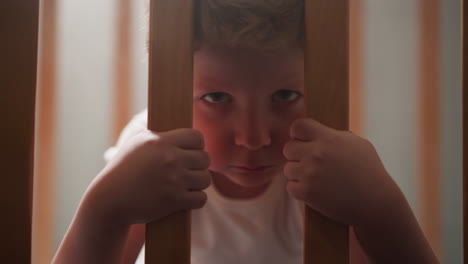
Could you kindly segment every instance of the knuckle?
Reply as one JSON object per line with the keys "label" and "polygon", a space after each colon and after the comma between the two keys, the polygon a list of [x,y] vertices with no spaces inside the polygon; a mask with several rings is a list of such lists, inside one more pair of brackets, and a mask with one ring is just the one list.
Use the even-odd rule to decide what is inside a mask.
{"label": "knuckle", "polygon": [[286,177],[288,177],[290,175],[291,171],[291,164],[292,163],[288,162],[284,165],[283,170],[283,171]]}
{"label": "knuckle", "polygon": [[283,169],[285,176],[288,178],[294,177],[297,174],[296,167],[293,163],[289,162],[287,162]]}
{"label": "knuckle", "polygon": [[206,189],[207,188],[211,185],[212,181],[211,179],[211,175],[208,171],[204,176],[203,178],[204,182],[203,187],[202,185],[202,189]]}
{"label": "knuckle", "polygon": [[172,189],[174,186],[178,186],[181,185],[182,178],[180,174],[176,173],[167,173],[165,178],[166,180],[167,185],[171,187]]}
{"label": "knuckle", "polygon": [[170,152],[171,145],[163,138],[165,137],[160,137],[159,135],[153,134],[148,134],[145,138],[143,142],[144,147],[148,149],[148,151],[161,153],[165,153]]}
{"label": "knuckle", "polygon": [[295,120],[294,120],[292,124],[292,128],[298,129],[299,128],[305,124],[307,122],[308,118],[299,118]]}
{"label": "knuckle", "polygon": [[311,156],[314,161],[319,162],[319,163],[324,161],[326,159],[327,155],[326,151],[322,148],[318,148],[314,151],[313,151]]}
{"label": "knuckle", "polygon": [[167,168],[171,168],[175,167],[178,161],[177,155],[176,155],[175,151],[169,151],[165,152],[161,151],[160,153],[159,151],[160,156],[160,160],[163,166]]}
{"label": "knuckle", "polygon": [[151,133],[151,131],[147,130],[146,131],[142,131],[136,136],[140,138],[139,139],[142,145],[147,146],[151,148],[154,144],[158,145],[160,142],[156,139],[159,139],[160,138],[156,135]]}
{"label": "knuckle", "polygon": [[315,176],[315,168],[314,170],[313,166],[304,166],[306,167],[302,169],[303,174],[308,175],[306,176],[311,177]]}
{"label": "knuckle", "polygon": [[307,138],[308,136],[311,132],[311,128],[313,127],[313,123],[310,122],[315,122],[315,121],[309,118],[301,118],[294,121],[290,128],[290,134],[292,137],[303,138]]}
{"label": "knuckle", "polygon": [[297,119],[293,121],[290,127],[290,133],[291,135],[295,135],[301,125],[302,119]]}
{"label": "knuckle", "polygon": [[176,129],[173,131],[178,131],[182,134],[180,135],[187,136],[192,135],[194,129],[190,128],[180,128]]}
{"label": "knuckle", "polygon": [[301,119],[297,119],[294,123],[293,128],[298,131],[303,131],[307,129],[308,123],[313,122],[313,120],[308,118],[299,118]]}
{"label": "knuckle", "polygon": [[283,148],[283,155],[288,159],[292,158],[291,157],[292,149],[292,144],[290,140],[289,142],[285,143],[284,147]]}
{"label": "knuckle", "polygon": [[194,189],[201,190],[208,188],[211,184],[211,177],[209,176],[209,172],[205,171],[201,173],[200,173],[188,180],[188,181],[191,181],[186,184],[193,186]]}
{"label": "knuckle", "polygon": [[349,133],[348,133],[341,131],[333,131],[331,134],[330,132],[324,141],[323,141],[326,145],[328,147],[337,147],[341,146],[346,143],[346,142],[348,139],[347,137]]}
{"label": "knuckle", "polygon": [[203,134],[199,131],[194,129],[189,129],[188,128],[189,132],[188,136],[192,137],[196,143],[200,145],[202,149],[204,146],[204,138]]}
{"label": "knuckle", "polygon": [[194,129],[191,129],[191,133],[192,132],[194,137],[197,137],[198,139],[203,141],[204,138],[202,132],[198,130]]}
{"label": "knuckle", "polygon": [[211,159],[208,153],[204,151],[200,152],[202,153],[201,156],[202,154],[201,160],[202,166],[204,169],[209,167],[211,163]]}
{"label": "knuckle", "polygon": [[194,199],[193,207],[191,208],[198,209],[199,209],[203,207],[206,203],[208,198],[205,192],[200,192],[200,196],[199,194],[196,199]]}
{"label": "knuckle", "polygon": [[[158,196],[161,196],[161,200],[166,202],[169,204],[179,204],[180,202],[180,197],[177,192],[174,192],[174,188],[170,186],[172,186],[172,184],[166,184],[165,187],[162,188],[160,192],[157,193]],[[168,178],[165,180],[170,181],[172,180]]]}
{"label": "knuckle", "polygon": [[163,133],[159,133],[146,129],[143,134],[148,140],[155,143],[157,142],[159,142],[157,143],[166,141],[164,139]]}

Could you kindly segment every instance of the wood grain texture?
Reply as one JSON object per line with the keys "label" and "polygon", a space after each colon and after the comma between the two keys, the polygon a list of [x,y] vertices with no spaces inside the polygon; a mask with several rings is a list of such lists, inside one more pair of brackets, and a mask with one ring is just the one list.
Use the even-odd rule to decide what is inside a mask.
{"label": "wood grain texture", "polygon": [[[177,128],[192,128],[193,52],[192,42],[193,36],[193,0],[151,0],[150,7],[150,40],[148,128],[153,131],[165,131]],[[148,224],[146,228],[146,249],[145,256],[147,264],[183,264],[190,263],[190,212],[180,212],[156,222]]]}
{"label": "wood grain texture", "polygon": [[[349,17],[349,88],[349,125],[350,131],[359,136],[365,137],[364,132],[364,115],[365,111],[363,102],[365,94],[364,84],[363,80],[364,76],[364,53],[364,42],[365,34],[364,29],[365,21],[365,4],[363,0],[353,0],[349,2]],[[367,263],[367,258],[357,239],[353,228],[350,226],[349,233],[349,254],[350,262],[352,261],[356,263]]]}
{"label": "wood grain texture", "polygon": [[0,112],[2,119],[2,126],[0,133],[2,140],[0,151],[0,170],[2,174],[0,188],[0,208],[1,212],[0,225],[2,229],[0,239],[0,259],[2,263],[26,264],[31,262],[31,227],[33,171],[35,99],[37,60],[39,8],[39,0],[1,0],[0,5],[0,64]]}
{"label": "wood grain texture", "polygon": [[[305,93],[307,105],[307,115],[328,126],[342,130],[348,130],[349,122],[349,90],[349,7],[349,0],[305,0]],[[349,263],[348,227],[335,222],[307,207],[306,206],[305,223],[304,264],[339,264]]]}
{"label": "wood grain texture", "polygon": [[35,176],[34,183],[33,221],[32,236],[32,263],[51,263],[54,249],[55,192],[56,174],[56,93],[56,34],[57,4],[56,0],[42,0],[40,10],[39,46],[38,71],[36,137],[36,151],[34,171]]}
{"label": "wood grain texture", "polygon": [[417,181],[420,213],[421,217],[421,225],[426,237],[438,259],[441,259],[441,192],[440,187],[441,183],[440,179],[441,163],[439,156],[441,147],[440,136],[441,116],[440,95],[440,80],[441,76],[440,67],[441,60],[440,55],[440,4],[440,0],[420,0],[420,13],[419,17],[420,21],[420,44],[419,63],[420,67],[419,82],[419,99],[418,156],[418,177]]}
{"label": "wood grain texture", "polygon": [[112,131],[113,135],[113,142],[117,141],[118,137],[130,118],[131,109],[131,91],[130,86],[132,74],[131,73],[131,26],[133,5],[131,0],[119,0],[117,7],[117,26],[116,30],[117,34],[116,42],[115,81],[115,93],[113,117],[113,127]]}
{"label": "wood grain texture", "polygon": [[467,0],[462,0],[462,12],[461,16],[462,20],[462,83],[463,111],[462,115],[463,121],[463,237],[464,245],[463,247],[464,263],[468,264],[468,54],[467,50],[468,42],[467,38],[468,36],[468,5]]}
{"label": "wood grain texture", "polygon": [[363,59],[364,51],[364,18],[365,13],[363,0],[353,0],[349,2],[350,4],[350,16],[349,51],[350,51],[349,56],[349,115],[350,118],[349,123],[350,129],[355,135],[364,136],[364,113],[365,111],[363,101],[365,95],[363,78],[364,70],[364,57]]}

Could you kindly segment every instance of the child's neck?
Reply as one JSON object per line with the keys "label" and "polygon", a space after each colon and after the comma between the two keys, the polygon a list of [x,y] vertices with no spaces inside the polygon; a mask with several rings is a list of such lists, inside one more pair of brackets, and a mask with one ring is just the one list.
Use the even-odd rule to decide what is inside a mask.
{"label": "child's neck", "polygon": [[252,199],[260,195],[265,192],[268,187],[270,182],[263,185],[259,187],[247,187],[241,186],[233,182],[224,175],[219,173],[213,172],[212,182],[219,193],[227,198],[234,199]]}

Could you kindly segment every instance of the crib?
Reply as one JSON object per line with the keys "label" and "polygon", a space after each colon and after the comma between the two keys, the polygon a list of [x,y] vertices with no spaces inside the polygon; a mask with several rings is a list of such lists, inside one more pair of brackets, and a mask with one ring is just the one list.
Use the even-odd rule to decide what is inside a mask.
{"label": "crib", "polygon": [[[0,5],[0,33],[1,37],[0,82],[3,91],[0,100],[1,112],[6,122],[1,132],[4,143],[1,149],[1,169],[4,173],[0,194],[0,203],[3,216],[1,220],[3,229],[0,241],[0,256],[3,263],[31,263],[33,184],[37,184],[33,174],[37,75],[41,75],[40,82],[48,82],[50,72],[37,72],[37,65],[40,0],[1,0]],[[148,105],[148,130],[163,131],[183,127],[192,127],[192,39],[194,7],[196,0],[150,0],[150,25],[163,25],[150,27],[150,39]],[[308,116],[336,129],[349,130],[349,94],[350,74],[349,62],[350,6],[356,2],[347,0],[305,0],[305,79],[307,110]],[[329,263],[349,263],[349,227],[338,224],[309,208],[305,208],[304,264]],[[146,263],[166,263],[183,264],[190,263],[190,212],[181,212],[146,226]],[[468,8],[464,0],[462,4],[463,38],[463,134],[464,228],[468,222],[467,209],[467,159],[465,154],[468,146],[465,137],[468,130],[466,117],[468,109],[466,105],[468,98],[465,61],[468,57],[465,52],[465,18]],[[464,231],[464,257],[468,251],[468,232]],[[54,1],[43,1],[42,5],[49,4],[48,12],[53,13]],[[44,15],[43,24],[52,23],[50,15]],[[173,105],[178,105],[178,113],[173,115]],[[54,49],[52,41],[42,45]],[[427,108],[433,107],[429,99]],[[41,63],[51,63],[44,58]],[[129,1],[121,0],[123,6]],[[42,112],[53,111],[52,107]],[[46,235],[49,229],[41,232]],[[432,219],[429,212],[427,218]],[[351,27],[351,34],[355,33]],[[177,88],[171,90],[166,87]]]}

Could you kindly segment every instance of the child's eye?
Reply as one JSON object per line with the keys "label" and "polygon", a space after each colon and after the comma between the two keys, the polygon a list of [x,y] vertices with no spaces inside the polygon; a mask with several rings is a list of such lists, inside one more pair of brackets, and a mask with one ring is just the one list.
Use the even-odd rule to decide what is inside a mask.
{"label": "child's eye", "polygon": [[279,90],[275,92],[272,97],[273,97],[273,101],[286,102],[290,102],[295,100],[301,96],[302,96],[302,94],[296,91],[288,90]]}
{"label": "child's eye", "polygon": [[215,92],[213,93],[209,93],[202,96],[199,98],[202,100],[208,101],[208,102],[216,104],[229,102],[231,101],[231,97],[229,94],[222,92]]}

